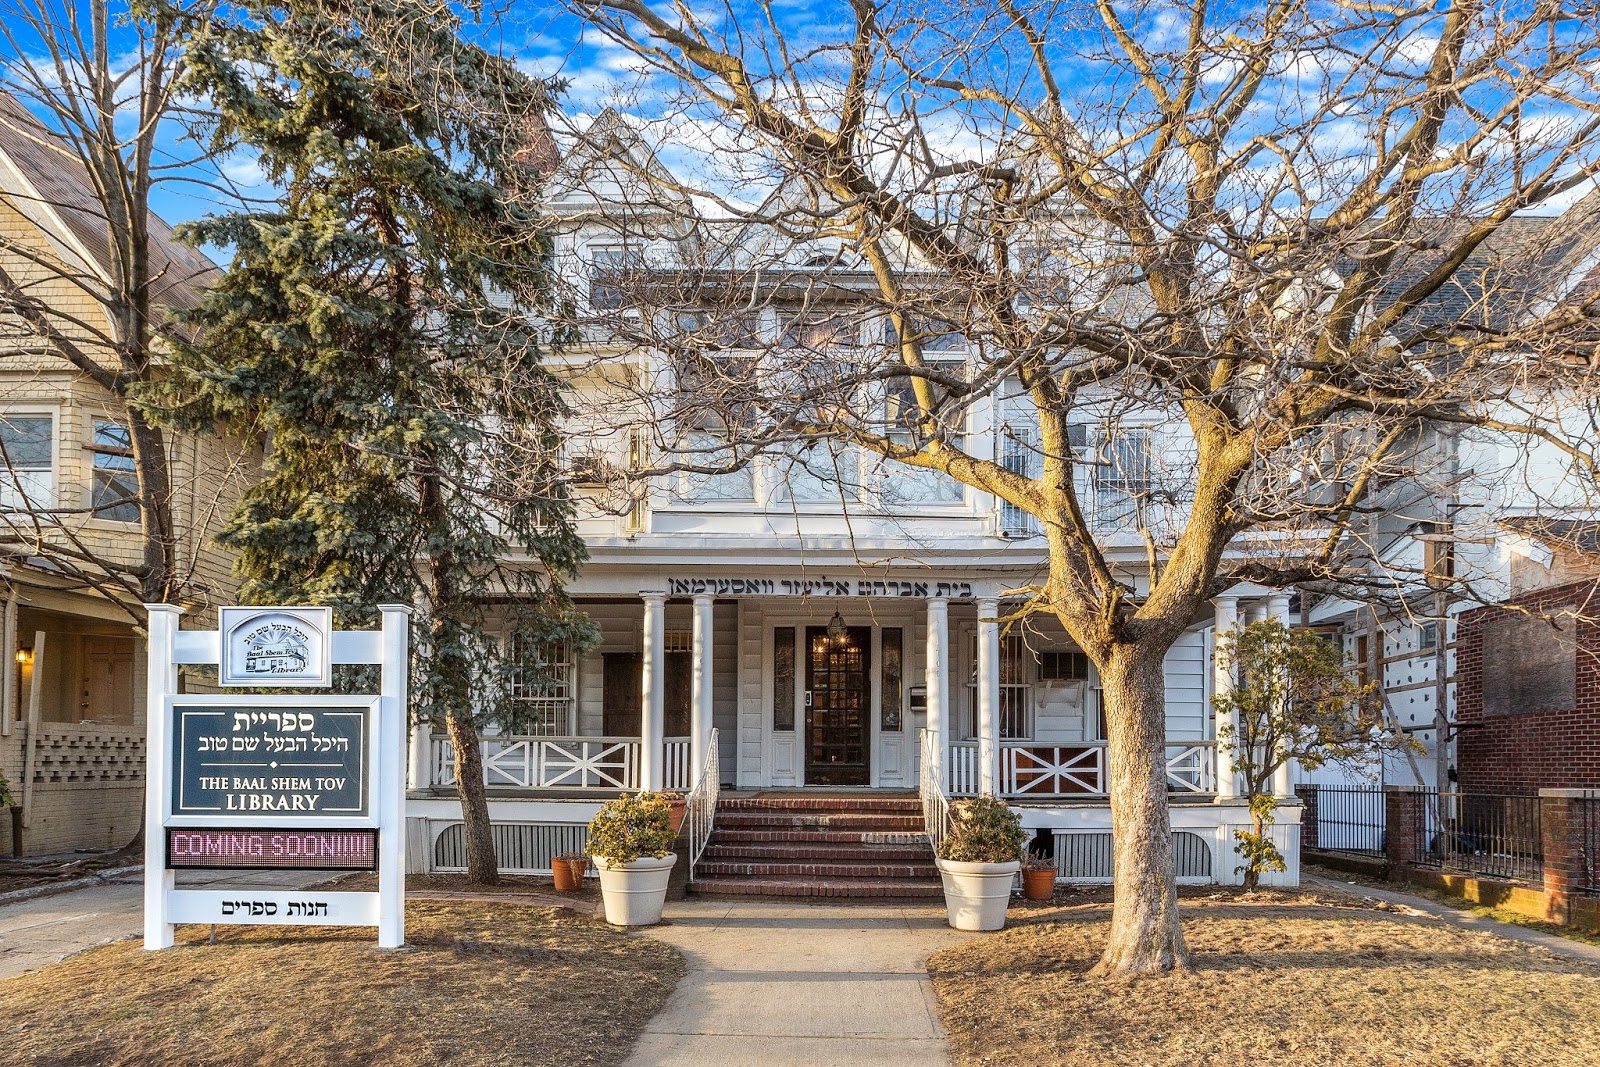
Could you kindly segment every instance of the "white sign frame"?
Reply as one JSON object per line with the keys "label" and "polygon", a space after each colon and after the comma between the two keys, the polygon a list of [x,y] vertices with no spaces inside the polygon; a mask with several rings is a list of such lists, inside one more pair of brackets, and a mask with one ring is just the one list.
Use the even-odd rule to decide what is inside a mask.
{"label": "white sign frame", "polygon": [[[225,687],[329,687],[332,683],[332,608],[324,606],[228,606],[219,608],[220,640],[219,683]],[[245,642],[249,628],[275,623],[280,629],[289,621],[300,624],[305,632],[301,633],[306,645],[303,665],[297,669],[277,670],[250,670],[252,651]]]}
{"label": "white sign frame", "polygon": [[[332,663],[380,665],[379,695],[276,694],[269,696],[233,693],[216,695],[177,694],[177,669],[180,664],[224,664],[228,630],[184,631],[179,629],[181,607],[151,603],[148,611],[147,756],[144,905],[144,947],[150,951],[171,948],[177,923],[262,923],[284,925],[340,925],[376,927],[380,948],[398,948],[404,944],[404,876],[408,658],[410,607],[380,604],[381,629],[369,631],[324,631],[324,668],[331,673]],[[174,713],[186,705],[304,707],[350,706],[371,701],[373,709],[368,725],[368,815],[317,818],[328,829],[377,828],[377,892],[365,893],[176,887],[174,871],[166,867],[166,828],[253,827],[283,823],[283,813],[174,817],[171,807],[174,768],[172,757]],[[249,612],[326,613],[327,608],[237,609]],[[285,682],[255,678],[244,684],[275,688]]]}

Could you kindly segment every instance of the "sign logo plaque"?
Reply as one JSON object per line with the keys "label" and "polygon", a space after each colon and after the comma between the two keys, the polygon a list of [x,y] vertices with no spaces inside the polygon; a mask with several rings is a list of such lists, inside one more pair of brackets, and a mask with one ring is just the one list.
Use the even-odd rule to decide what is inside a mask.
{"label": "sign logo plaque", "polygon": [[302,699],[254,704],[181,704],[174,706],[172,816],[281,816],[286,813],[297,817],[363,816],[368,814],[368,737],[372,698],[342,706],[306,705]]}
{"label": "sign logo plaque", "polygon": [[220,609],[221,637],[220,683],[225,686],[277,687],[281,686],[326,687],[332,684],[330,637],[333,625],[330,607],[225,607]]}

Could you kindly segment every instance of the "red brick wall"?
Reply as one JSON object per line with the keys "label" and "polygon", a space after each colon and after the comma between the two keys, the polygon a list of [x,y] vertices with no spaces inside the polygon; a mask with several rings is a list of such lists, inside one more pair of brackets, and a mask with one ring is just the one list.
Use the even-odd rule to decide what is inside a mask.
{"label": "red brick wall", "polygon": [[[1600,582],[1589,580],[1527,593],[1503,604],[1469,611],[1460,617],[1456,638],[1456,706],[1459,729],[1457,748],[1458,787],[1464,791],[1529,793],[1541,788],[1600,788],[1600,624],[1593,620],[1600,619]],[[1511,615],[1516,608],[1535,610],[1558,604],[1575,604],[1584,619],[1577,626],[1576,708],[1489,716],[1483,715],[1482,685],[1484,624]]]}

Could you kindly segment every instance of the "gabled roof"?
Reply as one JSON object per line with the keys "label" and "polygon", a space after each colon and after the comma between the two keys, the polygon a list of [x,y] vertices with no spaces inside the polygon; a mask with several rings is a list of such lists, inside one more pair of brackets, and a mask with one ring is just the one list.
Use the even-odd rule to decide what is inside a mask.
{"label": "gabled roof", "polygon": [[[0,200],[39,227],[56,245],[59,255],[78,269],[105,282],[110,276],[110,243],[106,215],[91,178],[74,147],[63,137],[47,128],[11,96],[0,91]],[[177,239],[171,227],[152,212],[148,220],[152,304],[182,308],[197,305],[208,278],[218,269],[207,257]]]}
{"label": "gabled roof", "polygon": [[[589,188],[599,172],[620,165],[623,177],[635,178],[641,188],[649,188],[649,199],[666,201],[676,210],[685,211],[691,208],[690,200],[677,187],[679,183],[640,135],[613,108],[606,108],[584,130],[553,172],[547,190],[549,201],[556,202]],[[647,204],[632,204],[633,209],[644,208]]]}
{"label": "gabled roof", "polygon": [[1600,554],[1600,520],[1590,519],[1558,519],[1529,516],[1520,516],[1501,519],[1501,526],[1552,546],[1572,550],[1586,554]]}

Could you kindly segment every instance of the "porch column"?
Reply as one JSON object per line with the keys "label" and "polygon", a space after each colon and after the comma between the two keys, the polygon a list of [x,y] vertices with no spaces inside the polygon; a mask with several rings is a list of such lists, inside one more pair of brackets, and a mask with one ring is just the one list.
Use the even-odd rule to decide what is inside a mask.
{"label": "porch column", "polygon": [[927,601],[927,627],[925,677],[926,699],[926,728],[930,743],[929,751],[931,770],[943,781],[948,742],[948,663],[949,653],[948,630],[948,599],[934,596]]}
{"label": "porch column", "polygon": [[[1214,619],[1213,694],[1221,699],[1233,690],[1235,682],[1232,658],[1223,647],[1224,637],[1235,628],[1238,622],[1238,598],[1234,596],[1219,596],[1214,599]],[[1225,737],[1226,728],[1237,729],[1237,724],[1232,715],[1214,711],[1216,728],[1216,796],[1219,800],[1236,798],[1237,794],[1235,762],[1233,756],[1233,745],[1237,735]]]}
{"label": "porch column", "polygon": [[432,728],[430,721],[424,720],[412,725],[410,732],[410,745],[408,767],[408,789],[413,790],[425,790],[431,786],[431,764],[432,760],[431,743]]}
{"label": "porch column", "polygon": [[[1293,760],[1287,760],[1275,770],[1273,780],[1273,794],[1279,798],[1293,798]],[[1286,593],[1278,592],[1270,595],[1267,599],[1267,618],[1278,621],[1286,627],[1290,625],[1289,610],[1290,595]]]}
{"label": "porch column", "polygon": [[664,778],[664,614],[665,592],[645,591],[640,594],[644,602],[643,633],[641,725],[641,745],[639,767],[639,785],[642,790],[653,791],[662,789]]}
{"label": "porch column", "polygon": [[691,788],[697,784],[705,766],[713,719],[713,598],[708,595],[698,595],[693,598],[691,726],[691,763],[689,778]]}
{"label": "porch column", "polygon": [[977,718],[979,773],[979,792],[998,795],[999,775],[998,711],[1000,700],[1000,635],[998,601],[992,598],[978,599],[977,645]]}

